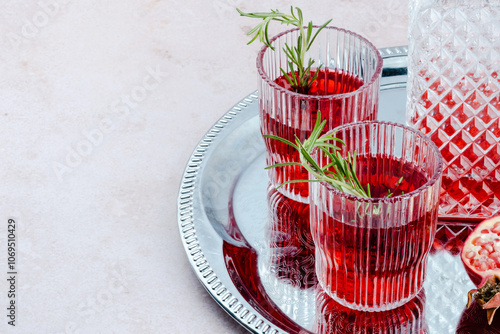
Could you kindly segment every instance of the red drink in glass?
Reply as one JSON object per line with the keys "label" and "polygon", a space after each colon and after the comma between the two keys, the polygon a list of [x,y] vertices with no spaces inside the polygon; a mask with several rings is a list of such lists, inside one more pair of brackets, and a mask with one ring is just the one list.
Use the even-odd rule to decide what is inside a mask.
{"label": "red drink in glass", "polygon": [[[339,71],[329,71],[321,70],[317,78],[312,85],[309,95],[316,96],[344,94],[353,92],[360,88],[363,84],[362,80],[350,74]],[[348,122],[343,110],[343,99],[310,99],[308,100],[302,100],[303,113],[307,113],[311,119],[316,119],[318,111],[320,109],[323,120],[333,120],[329,122],[331,127],[335,127],[344,123]],[[310,125],[303,127],[293,127],[283,123],[273,118],[270,112],[262,111],[262,133],[275,135],[293,142],[298,138],[302,142],[310,136],[312,129]],[[271,161],[292,162],[299,161],[299,156],[296,150],[288,145],[273,139],[265,138],[264,139],[267,150],[268,161],[271,165]],[[308,173],[302,166],[286,166],[277,168],[271,173],[274,179],[274,184],[277,185],[289,180],[308,180]],[[308,198],[309,187],[307,183],[297,183],[288,188],[301,198]],[[282,76],[275,80],[275,83],[288,90],[291,90],[290,83]],[[365,119],[372,119],[377,116],[369,115]],[[358,107],[362,108],[361,100]],[[324,132],[329,131],[326,126]]]}
{"label": "red drink in glass", "polygon": [[[274,51],[266,46],[262,48],[257,59],[257,66],[259,73],[259,102],[261,133],[275,135],[295,142],[295,135],[302,141],[309,136],[314,126],[319,109],[323,119],[327,120],[326,131],[342,124],[363,120],[373,120],[377,118],[378,98],[382,65],[382,59],[377,49],[368,41],[362,37],[349,31],[328,26],[319,33],[306,57],[314,60],[314,66],[322,65],[316,80],[307,92],[297,92],[293,91],[281,72],[281,67],[284,71],[291,72],[287,65],[287,58],[283,50],[284,43],[294,46],[300,33],[298,29],[289,30],[278,35],[271,40],[271,44],[275,47]],[[265,139],[267,165],[279,163],[297,161],[297,156],[293,149],[274,140]],[[286,181],[292,180],[307,179],[308,175],[300,167],[284,167],[269,169],[270,182],[276,186]],[[291,199],[308,202],[308,185],[301,183],[293,183],[280,188],[281,192]]]}
{"label": "red drink in glass", "polygon": [[[382,227],[370,227],[346,224],[342,219],[337,219],[324,213],[321,218],[322,222],[321,232],[318,242],[324,246],[324,256],[336,261],[327,263],[320,271],[324,274],[323,281],[340,297],[350,304],[364,298],[368,304],[376,303],[387,304],[394,300],[407,299],[417,293],[422,286],[424,277],[424,258],[431,246],[434,226],[433,220],[436,216],[437,205],[431,207],[418,218],[400,226]],[[416,190],[428,181],[424,174],[419,172],[417,168],[408,164],[402,164],[400,160],[381,156],[374,156],[370,158],[358,157],[358,167],[362,176],[361,183],[366,185],[365,178],[369,180],[372,196],[377,197],[387,196],[389,190],[396,196]],[[367,275],[358,275],[358,266],[366,271]],[[383,166],[378,174],[372,173],[378,166]],[[394,186],[402,176],[403,179],[396,189]],[[408,277],[402,283],[398,282],[399,277]],[[385,249],[379,249],[380,245],[385,245]],[[379,264],[386,263],[385,267]]]}
{"label": "red drink in glass", "polygon": [[[343,157],[356,151],[358,155],[356,167],[358,177],[362,185],[370,184],[371,198],[363,198],[344,193],[323,182],[311,182],[311,229],[316,248],[316,272],[322,288],[339,303],[354,309],[366,311],[379,311],[398,307],[414,297],[422,288],[426,270],[427,257],[431,247],[436,229],[440,183],[442,170],[442,160],[436,146],[421,133],[404,126],[385,122],[360,122],[339,127],[336,135],[348,143],[340,149]],[[313,157],[321,167],[331,162],[316,150]]]}

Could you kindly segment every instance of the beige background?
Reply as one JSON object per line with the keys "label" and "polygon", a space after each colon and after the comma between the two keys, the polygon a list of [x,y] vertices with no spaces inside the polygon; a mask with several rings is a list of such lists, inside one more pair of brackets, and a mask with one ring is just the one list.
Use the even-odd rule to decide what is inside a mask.
{"label": "beige background", "polygon": [[[1,312],[0,332],[43,333],[245,333],[243,329],[214,302],[197,280],[189,265],[181,243],[176,220],[176,200],[183,169],[196,144],[215,121],[233,105],[256,88],[255,58],[260,45],[247,46],[245,32],[257,22],[237,16],[235,6],[247,11],[263,11],[275,7],[287,12],[291,2],[227,0],[205,1],[88,0],[56,0],[26,1],[4,0],[0,9],[0,244],[4,246],[7,238],[7,218],[17,220],[18,248],[17,327],[12,330]],[[306,19],[319,24],[333,17],[332,24],[361,33],[379,47],[406,45],[407,2],[403,0],[330,0],[326,1],[292,1],[303,9]],[[2,278],[0,285],[0,310],[7,306],[7,282]],[[6,268],[6,252],[0,251],[0,268]]]}

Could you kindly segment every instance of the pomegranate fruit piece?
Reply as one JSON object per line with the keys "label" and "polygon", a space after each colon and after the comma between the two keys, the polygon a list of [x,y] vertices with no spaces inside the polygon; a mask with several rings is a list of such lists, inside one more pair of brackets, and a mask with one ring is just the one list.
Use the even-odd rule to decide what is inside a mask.
{"label": "pomegranate fruit piece", "polygon": [[500,306],[500,277],[495,274],[495,275],[486,279],[479,289],[473,289],[469,291],[468,296],[467,308],[469,308],[475,299],[476,303],[484,309],[486,310],[488,324],[491,325],[496,311]]}
{"label": "pomegranate fruit piece", "polygon": [[488,324],[491,324],[496,311],[500,306],[500,216],[481,222],[471,233],[465,242],[461,254],[461,258],[469,276],[478,289],[469,290],[467,308],[471,305],[474,298],[478,305],[487,310],[487,314]]}
{"label": "pomegranate fruit piece", "polygon": [[485,310],[476,302],[472,302],[469,308],[465,309],[462,314],[458,325],[454,333],[467,334],[474,334],[472,333],[481,334],[498,334],[500,326],[500,317],[496,317],[491,324],[488,324],[488,319],[484,316]]}

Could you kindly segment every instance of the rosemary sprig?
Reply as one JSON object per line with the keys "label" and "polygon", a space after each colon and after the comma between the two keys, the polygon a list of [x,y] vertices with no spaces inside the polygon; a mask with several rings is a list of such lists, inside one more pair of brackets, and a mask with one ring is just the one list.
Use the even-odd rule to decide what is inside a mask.
{"label": "rosemary sprig", "polygon": [[[337,189],[343,192],[360,197],[371,197],[369,184],[364,190],[356,174],[356,163],[357,159],[356,152],[349,154],[346,159],[342,157],[339,151],[340,147],[332,143],[336,142],[341,145],[346,145],[344,141],[336,137],[334,133],[321,137],[320,136],[326,124],[326,120],[321,121],[321,114],[318,110],[317,120],[310,136],[302,144],[297,136],[294,143],[280,137],[272,135],[263,135],[264,137],[280,141],[293,147],[299,152],[300,162],[296,162],[280,163],[266,167],[266,169],[294,165],[299,165],[304,167],[316,179],[312,180],[293,180],[282,183],[278,188],[286,184],[301,182],[319,182],[326,181]],[[323,167],[319,166],[310,155],[314,148],[321,150],[325,156],[329,158],[331,162]]]}
{"label": "rosemary sprig", "polygon": [[247,43],[249,44],[258,39],[273,50],[275,49],[270,43],[268,29],[270,22],[274,21],[281,22],[281,24],[292,25],[298,27],[300,31],[296,46],[289,46],[286,42],[283,50],[288,58],[289,73],[282,68],[280,68],[283,75],[290,84],[293,90],[299,93],[307,94],[318,75],[321,68],[321,63],[317,68],[313,75],[311,72],[311,68],[314,63],[314,59],[309,59],[306,67],[305,60],[306,52],[310,49],[319,32],[331,22],[331,19],[320,26],[313,36],[313,24],[311,20],[305,28],[301,9],[296,7],[296,14],[292,5],[291,6],[291,14],[282,13],[278,10],[272,10],[269,12],[245,13],[238,9],[237,10],[241,16],[260,19],[263,20],[246,34],[255,36]]}

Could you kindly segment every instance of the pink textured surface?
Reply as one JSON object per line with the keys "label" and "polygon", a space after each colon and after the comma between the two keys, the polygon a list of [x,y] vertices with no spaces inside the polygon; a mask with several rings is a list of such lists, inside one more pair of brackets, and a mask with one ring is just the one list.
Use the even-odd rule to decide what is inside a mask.
{"label": "pink textured surface", "polygon": [[[217,119],[235,103],[257,88],[255,61],[259,45],[246,46],[248,39],[245,33],[256,22],[237,16],[235,6],[251,12],[279,8],[286,11],[291,3],[284,1],[249,2],[240,0],[194,1],[117,0],[101,1],[49,0],[25,3],[7,0],[0,7],[0,66],[2,74],[0,82],[0,152],[3,160],[0,166],[0,222],[12,217],[18,222],[19,254],[19,296],[18,333],[242,333],[246,332],[212,301],[192,272],[180,241],[176,221],[176,200],[183,169],[197,142]],[[407,1],[336,0],[311,2],[294,1],[310,19],[320,23],[331,17],[335,25],[358,32],[380,47],[406,44]],[[0,224],[0,238],[6,237],[6,224]],[[10,331],[5,321],[1,321],[0,332]],[[1,280],[0,291],[7,291],[6,280]]]}

